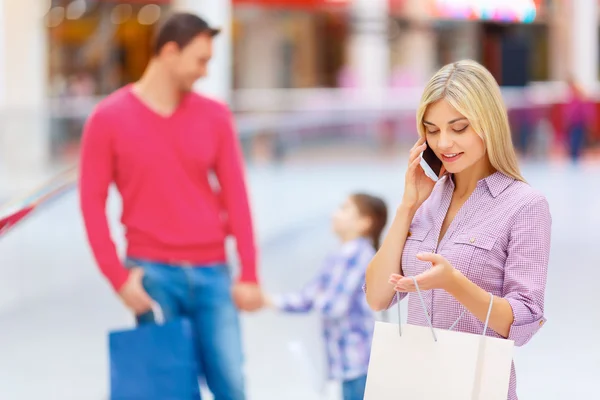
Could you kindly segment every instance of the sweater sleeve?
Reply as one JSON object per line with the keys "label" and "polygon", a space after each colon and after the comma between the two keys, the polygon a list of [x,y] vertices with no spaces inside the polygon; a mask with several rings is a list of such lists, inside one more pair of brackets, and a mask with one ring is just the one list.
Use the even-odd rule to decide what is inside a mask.
{"label": "sweater sleeve", "polygon": [[80,205],[88,239],[97,263],[102,273],[109,281],[117,292],[127,279],[128,272],[119,259],[115,245],[111,237],[106,211],[106,204],[109,188],[113,180],[113,157],[110,126],[107,118],[96,110],[90,117],[86,123],[82,138],[80,165],[79,190]]}
{"label": "sweater sleeve", "polygon": [[241,273],[239,279],[242,282],[254,283],[258,282],[256,263],[257,258],[252,220],[246,184],[241,148],[234,127],[233,117],[229,110],[225,108],[221,122],[219,150],[216,162],[215,174],[218,178],[227,215],[229,227],[236,240],[236,244],[241,264]]}

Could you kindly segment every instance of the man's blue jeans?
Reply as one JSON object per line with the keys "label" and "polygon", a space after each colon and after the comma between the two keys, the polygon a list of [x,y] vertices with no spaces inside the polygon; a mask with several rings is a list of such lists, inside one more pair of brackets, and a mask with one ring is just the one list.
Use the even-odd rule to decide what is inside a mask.
{"label": "man's blue jeans", "polygon": [[[243,371],[243,356],[239,316],[231,295],[231,276],[228,266],[224,264],[205,266],[175,266],[135,259],[128,259],[127,265],[140,267],[144,269],[143,285],[150,296],[161,306],[166,321],[179,317],[189,318],[193,324],[199,373],[203,377],[216,400],[245,400],[245,385]],[[137,317],[138,324],[154,322],[154,315],[150,312]]]}

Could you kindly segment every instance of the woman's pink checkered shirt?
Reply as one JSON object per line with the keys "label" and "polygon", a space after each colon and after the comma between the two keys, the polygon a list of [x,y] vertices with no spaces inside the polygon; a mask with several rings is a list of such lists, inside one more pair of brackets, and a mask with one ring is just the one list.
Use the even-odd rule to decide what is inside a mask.
{"label": "woman's pink checkered shirt", "polygon": [[[402,267],[404,276],[415,276],[430,268],[430,264],[417,260],[416,254],[420,252],[436,252],[442,255],[457,269],[469,279],[488,292],[508,300],[514,312],[514,321],[507,339],[514,340],[516,347],[526,344],[545,322],[544,311],[544,302],[551,237],[551,216],[546,198],[527,184],[497,172],[479,182],[474,192],[458,212],[438,246],[437,243],[442,224],[450,204],[454,187],[452,179],[446,175],[435,187],[431,195],[420,208],[412,221],[402,257]],[[435,328],[448,329],[464,310],[463,306],[444,290],[435,290],[422,293]],[[417,294],[410,294],[408,302],[408,324],[428,326]],[[454,329],[458,331],[481,334],[485,325],[467,311]],[[511,375],[508,400],[517,400],[515,367],[513,363]],[[488,336],[501,337],[492,330],[488,329]]]}

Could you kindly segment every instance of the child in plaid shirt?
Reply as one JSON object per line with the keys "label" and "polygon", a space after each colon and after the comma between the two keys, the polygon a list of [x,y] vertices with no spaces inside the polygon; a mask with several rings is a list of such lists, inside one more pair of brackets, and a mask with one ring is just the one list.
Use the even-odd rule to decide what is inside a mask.
{"label": "child in plaid shirt", "polygon": [[329,379],[342,381],[343,400],[363,400],[374,324],[374,316],[366,301],[362,286],[364,282],[366,269],[379,246],[380,237],[387,221],[387,207],[382,199],[368,194],[357,193],[350,196],[333,216],[333,230],[341,242],[340,246],[326,258],[319,274],[297,293],[269,296],[265,296],[265,304],[281,311],[292,313],[305,313],[314,310],[321,314],[323,322],[323,335],[326,343]]}

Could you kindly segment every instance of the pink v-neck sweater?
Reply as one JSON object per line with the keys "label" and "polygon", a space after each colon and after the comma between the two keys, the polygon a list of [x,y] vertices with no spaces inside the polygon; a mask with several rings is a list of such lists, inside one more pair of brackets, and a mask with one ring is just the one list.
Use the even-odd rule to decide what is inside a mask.
{"label": "pink v-neck sweater", "polygon": [[88,120],[83,134],[80,172],[80,201],[88,238],[96,260],[102,272],[117,291],[126,281],[128,274],[111,238],[105,207],[109,187],[113,182],[122,196],[122,212],[121,221],[125,229],[128,257],[194,267],[209,266],[226,261],[225,240],[230,233],[235,237],[241,265],[240,281],[256,282],[256,253],[251,216],[245,182],[242,155],[229,110],[222,104],[194,93],[187,94],[173,114],[167,117],[159,115],[146,106],[134,93],[130,85],[111,94],[98,105]]}

